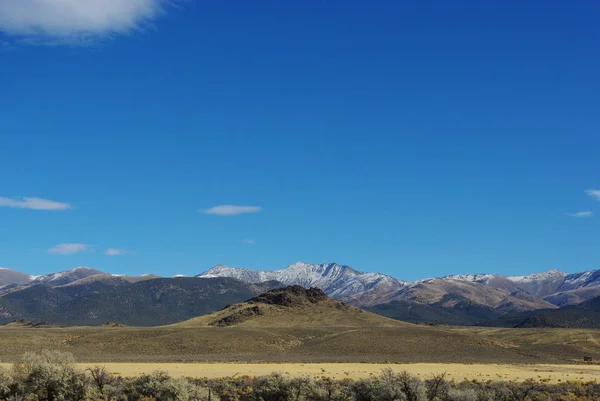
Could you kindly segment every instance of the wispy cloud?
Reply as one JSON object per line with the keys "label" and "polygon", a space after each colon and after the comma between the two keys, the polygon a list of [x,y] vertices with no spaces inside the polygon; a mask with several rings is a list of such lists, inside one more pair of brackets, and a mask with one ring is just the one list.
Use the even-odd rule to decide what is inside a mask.
{"label": "wispy cloud", "polygon": [[91,251],[91,247],[87,244],[75,243],[63,243],[47,250],[48,253],[53,254],[69,255],[81,252]]}
{"label": "wispy cloud", "polygon": [[600,201],[600,189],[588,189],[584,192],[588,195]]}
{"label": "wispy cloud", "polygon": [[105,255],[110,256],[116,256],[123,255],[131,253],[130,251],[122,249],[112,248],[110,248],[105,251]]}
{"label": "wispy cloud", "polygon": [[45,199],[33,197],[24,197],[14,198],[0,197],[0,207],[7,207],[27,209],[38,210],[62,210],[71,209],[73,206],[67,203],[53,201]]}
{"label": "wispy cloud", "polygon": [[142,28],[146,24],[156,18],[172,0],[0,0],[0,31],[12,36],[24,39],[31,43],[85,43],[90,40],[125,33]]}
{"label": "wispy cloud", "polygon": [[243,243],[250,245],[254,245],[257,243],[253,240],[247,239],[243,239],[242,242]]}
{"label": "wispy cloud", "polygon": [[232,216],[249,213],[255,213],[259,212],[263,210],[263,208],[258,206],[248,206],[226,205],[220,205],[201,211],[202,212],[209,215],[228,216]]}
{"label": "wispy cloud", "polygon": [[579,218],[591,217],[595,214],[591,211],[580,211],[582,212],[570,213],[566,213],[567,216]]}

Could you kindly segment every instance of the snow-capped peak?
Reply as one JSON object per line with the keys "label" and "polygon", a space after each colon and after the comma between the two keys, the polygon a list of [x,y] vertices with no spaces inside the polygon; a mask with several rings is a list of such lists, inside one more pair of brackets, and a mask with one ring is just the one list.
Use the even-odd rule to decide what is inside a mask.
{"label": "snow-capped peak", "polygon": [[36,282],[46,283],[50,283],[53,285],[58,285],[67,284],[74,281],[94,275],[105,274],[98,270],[85,266],[79,266],[75,268],[70,270],[53,273],[49,273],[37,276],[32,280]]}
{"label": "snow-capped peak", "polygon": [[505,278],[516,283],[523,283],[543,280],[554,279],[563,279],[567,277],[567,273],[554,269],[553,270],[549,270],[545,272],[534,273],[529,275],[521,276],[509,276]]}
{"label": "snow-capped peak", "polygon": [[586,287],[592,285],[596,285],[600,284],[600,270],[590,270],[585,272],[570,274],[565,276],[564,281],[561,288],[565,288]]}
{"label": "snow-capped peak", "polygon": [[334,263],[320,264],[310,264],[302,262],[296,262],[281,270],[264,270],[260,271],[237,268],[232,268],[222,265],[218,265],[197,276],[201,278],[228,277],[234,278],[244,281],[254,283],[274,280],[286,285],[300,285],[306,287],[318,287],[331,296],[341,298],[353,297],[376,289],[382,292],[391,292],[401,288],[407,283],[379,273],[366,273],[357,271],[347,266]]}
{"label": "snow-capped peak", "polygon": [[453,280],[470,282],[485,283],[494,276],[491,274],[486,274],[479,273],[475,274],[468,274],[450,275],[442,278],[448,280]]}

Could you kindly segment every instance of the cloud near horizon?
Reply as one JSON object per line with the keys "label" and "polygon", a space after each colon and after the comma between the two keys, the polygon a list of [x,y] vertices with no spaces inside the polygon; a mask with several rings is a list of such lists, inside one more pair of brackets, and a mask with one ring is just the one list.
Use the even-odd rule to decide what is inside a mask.
{"label": "cloud near horizon", "polygon": [[600,201],[600,189],[588,189],[584,192],[588,195],[595,199]]}
{"label": "cloud near horizon", "polygon": [[591,211],[580,211],[582,212],[570,213],[566,213],[567,216],[581,218],[587,217],[591,217],[595,214]]}
{"label": "cloud near horizon", "polygon": [[68,255],[77,253],[82,252],[91,251],[91,247],[87,244],[75,243],[63,243],[47,250],[47,253],[54,254]]}
{"label": "cloud near horizon", "polygon": [[91,39],[126,33],[139,29],[162,13],[166,4],[171,3],[171,0],[25,0],[0,0],[0,30],[10,36],[31,39],[43,42],[84,42]]}
{"label": "cloud near horizon", "polygon": [[6,207],[27,209],[36,210],[62,210],[71,209],[73,206],[67,203],[53,201],[45,199],[34,197],[22,197],[14,198],[0,197],[0,207]]}
{"label": "cloud near horizon", "polygon": [[258,206],[249,206],[227,205],[220,205],[201,211],[202,213],[210,215],[225,216],[232,216],[250,213],[255,213],[259,212],[263,210],[263,208]]}
{"label": "cloud near horizon", "polygon": [[132,252],[126,251],[128,250],[114,248],[110,248],[105,251],[105,255],[110,256],[116,256],[123,255],[131,253]]}

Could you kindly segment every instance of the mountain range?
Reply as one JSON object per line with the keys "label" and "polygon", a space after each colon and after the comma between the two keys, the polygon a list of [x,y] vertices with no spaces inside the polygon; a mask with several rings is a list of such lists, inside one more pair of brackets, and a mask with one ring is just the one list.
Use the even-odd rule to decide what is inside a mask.
{"label": "mountain range", "polygon": [[[391,318],[413,322],[468,325],[483,324],[517,325],[522,323],[514,319],[528,319],[533,311],[551,311],[582,304],[600,296],[600,270],[569,274],[555,270],[523,276],[504,276],[489,274],[468,274],[426,279],[410,282],[379,273],[365,273],[340,264],[308,264],[299,262],[280,270],[267,270],[259,271],[218,265],[193,277],[176,277],[164,278],[153,275],[131,276],[107,273],[88,267],[81,267],[61,272],[34,276],[0,267],[0,323],[6,323],[15,319],[44,320],[62,324],[100,324],[110,321],[139,325],[168,324],[220,309],[229,303],[242,301],[267,289],[296,285],[306,288],[317,287],[333,298]],[[579,311],[588,309],[577,306]]]}

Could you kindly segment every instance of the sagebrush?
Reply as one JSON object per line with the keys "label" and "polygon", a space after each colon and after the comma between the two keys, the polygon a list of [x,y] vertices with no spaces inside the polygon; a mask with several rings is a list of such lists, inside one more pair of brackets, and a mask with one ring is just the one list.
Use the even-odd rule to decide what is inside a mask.
{"label": "sagebrush", "polygon": [[40,353],[27,353],[10,369],[0,369],[0,400],[13,401],[581,401],[585,400],[600,401],[600,384],[575,382],[552,384],[530,381],[522,382],[466,381],[458,383],[447,380],[444,374],[434,375],[424,380],[405,372],[396,373],[391,369],[384,369],[378,376],[357,380],[335,380],[325,377],[317,379],[304,376],[298,377],[276,373],[266,376],[217,379],[190,379],[174,378],[160,371],[131,378],[126,378],[110,374],[101,365],[80,372],[75,366],[72,355],[55,351],[44,351]]}

